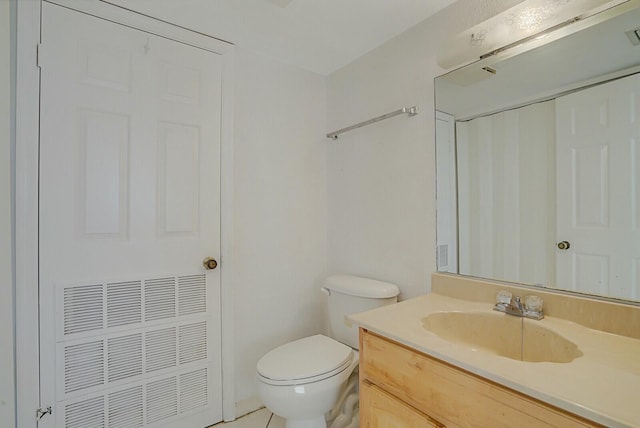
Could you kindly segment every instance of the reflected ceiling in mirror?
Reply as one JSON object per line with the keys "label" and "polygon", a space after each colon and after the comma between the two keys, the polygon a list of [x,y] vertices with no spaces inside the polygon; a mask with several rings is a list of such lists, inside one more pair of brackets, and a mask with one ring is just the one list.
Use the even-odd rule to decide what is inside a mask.
{"label": "reflected ceiling in mirror", "polygon": [[535,39],[436,78],[436,125],[438,217],[438,270],[541,286],[634,301],[640,301],[640,73],[640,1],[633,0],[581,22]]}

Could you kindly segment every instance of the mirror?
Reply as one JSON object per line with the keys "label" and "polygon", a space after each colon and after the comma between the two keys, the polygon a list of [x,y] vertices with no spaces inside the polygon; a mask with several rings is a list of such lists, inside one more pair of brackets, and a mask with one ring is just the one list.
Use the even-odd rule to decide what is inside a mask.
{"label": "mirror", "polygon": [[436,126],[438,270],[480,277],[635,301],[640,301],[640,7],[638,1],[631,1],[589,18],[547,33],[436,78]]}

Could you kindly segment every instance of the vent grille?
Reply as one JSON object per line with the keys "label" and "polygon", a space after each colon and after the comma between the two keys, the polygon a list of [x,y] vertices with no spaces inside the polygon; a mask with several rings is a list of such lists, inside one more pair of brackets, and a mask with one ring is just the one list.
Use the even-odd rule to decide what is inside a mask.
{"label": "vent grille", "polygon": [[448,253],[448,245],[446,244],[441,244],[443,245],[438,245],[437,250],[437,265],[438,269],[448,267],[448,258],[449,260]]}
{"label": "vent grille", "polygon": [[104,347],[103,340],[67,346],[64,352],[65,370],[64,374],[65,392],[68,393],[95,386],[104,384],[104,366],[103,351]]}
{"label": "vent grille", "polygon": [[133,282],[113,283],[107,285],[107,307],[108,327],[112,327],[138,323],[142,322],[142,308],[141,285],[141,281],[131,281]]}
{"label": "vent grille", "polygon": [[105,427],[104,404],[104,397],[98,397],[78,402],[71,404],[65,406],[65,428],[101,428]]}
{"label": "vent grille", "polygon": [[[136,324],[161,320],[169,320],[177,317],[206,313],[206,278],[204,274],[175,277],[155,278],[144,281],[144,303],[143,299],[143,282],[139,280],[102,284],[80,285],[63,287],[63,314],[62,333],[67,335],[124,326],[135,327]],[[106,309],[104,304],[106,286]]]}
{"label": "vent grille", "polygon": [[208,401],[208,394],[207,369],[201,369],[196,371],[180,375],[180,412],[183,413],[190,410],[207,405]]}
{"label": "vent grille", "polygon": [[142,334],[136,334],[120,337],[108,339],[108,367],[109,371],[108,380],[111,382],[139,375],[142,374]]}
{"label": "vent grille", "polygon": [[211,396],[208,359],[209,355],[206,276],[198,274],[94,283],[61,285],[56,288],[58,303],[63,310],[56,322],[57,340],[57,360],[62,361],[63,374],[56,375],[56,398],[61,410],[61,425],[70,428],[133,428],[160,424],[206,407],[212,400]]}
{"label": "vent grille", "polygon": [[200,275],[184,276],[178,278],[179,298],[179,315],[181,316],[199,313],[206,312],[206,289],[205,274]]}
{"label": "vent grille", "polygon": [[146,371],[150,372],[176,366],[176,328],[167,328],[146,333],[145,339],[146,353]]}
{"label": "vent grille", "polygon": [[176,292],[175,277],[167,278],[154,279],[145,281],[145,321],[151,321],[175,317],[176,307]]}
{"label": "vent grille", "polygon": [[147,406],[147,422],[151,423],[172,417],[177,415],[177,380],[174,376],[173,378],[165,379],[149,383],[147,386],[146,402]]}
{"label": "vent grille", "polygon": [[89,286],[77,286],[64,289],[64,300],[63,304],[64,308],[64,334],[70,334],[102,329],[103,327],[103,285],[91,285]]}
{"label": "vent grille", "polygon": [[207,358],[207,341],[206,322],[199,322],[201,323],[185,325],[179,327],[179,340],[180,364],[185,364]]}
{"label": "vent grille", "polygon": [[109,394],[109,408],[108,413],[109,419],[109,428],[137,428],[143,426],[143,420],[144,414],[143,403],[142,386],[136,386],[136,387]]}

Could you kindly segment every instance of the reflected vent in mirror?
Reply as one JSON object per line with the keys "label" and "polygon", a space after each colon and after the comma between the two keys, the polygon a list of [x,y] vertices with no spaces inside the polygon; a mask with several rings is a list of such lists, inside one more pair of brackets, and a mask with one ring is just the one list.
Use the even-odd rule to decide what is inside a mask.
{"label": "reflected vent in mirror", "polygon": [[437,245],[437,264],[438,270],[442,270],[444,268],[448,267],[448,258],[449,260],[448,253],[448,246],[447,244]]}

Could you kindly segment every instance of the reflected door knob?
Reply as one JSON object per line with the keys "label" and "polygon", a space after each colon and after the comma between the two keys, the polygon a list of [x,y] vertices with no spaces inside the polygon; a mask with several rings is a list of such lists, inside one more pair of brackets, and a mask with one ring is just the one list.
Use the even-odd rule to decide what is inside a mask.
{"label": "reflected door knob", "polygon": [[558,249],[562,250],[566,250],[570,248],[570,243],[567,241],[562,241],[558,243],[557,244]]}
{"label": "reflected door knob", "polygon": [[218,265],[217,261],[213,258],[212,257],[208,257],[203,260],[203,265],[206,270],[215,270]]}

